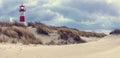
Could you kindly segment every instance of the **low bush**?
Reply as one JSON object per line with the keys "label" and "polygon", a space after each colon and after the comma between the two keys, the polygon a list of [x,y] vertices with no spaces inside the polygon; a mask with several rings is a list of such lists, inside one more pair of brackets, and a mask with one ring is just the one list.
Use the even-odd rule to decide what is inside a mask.
{"label": "low bush", "polygon": [[[77,43],[84,43],[85,41],[81,39],[78,33],[79,32],[77,32],[73,30],[66,29],[62,28],[64,29],[59,29],[58,32],[59,35],[60,33],[60,37],[58,38],[65,40],[65,41],[69,41],[69,42],[73,41],[74,44],[74,42]],[[72,38],[72,39],[71,40],[71,38]]]}

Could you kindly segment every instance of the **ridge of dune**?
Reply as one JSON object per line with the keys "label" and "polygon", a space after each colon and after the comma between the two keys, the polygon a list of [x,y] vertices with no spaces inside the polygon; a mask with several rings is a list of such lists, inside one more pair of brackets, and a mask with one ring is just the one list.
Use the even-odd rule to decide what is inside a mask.
{"label": "ridge of dune", "polygon": [[119,53],[120,53],[119,47],[120,49],[120,35],[117,36],[113,35],[108,35],[110,36],[105,36],[107,37],[103,38],[100,40],[92,42],[80,44],[66,45],[56,46],[58,45],[52,46],[47,46],[35,45],[37,46],[31,45],[27,45],[15,44],[17,45],[9,44],[0,44],[0,58],[118,58],[120,57]]}
{"label": "ridge of dune", "polygon": [[[27,25],[22,24],[18,22],[8,22],[0,21],[0,43],[10,43],[17,44],[15,43],[30,44],[35,44],[50,45],[62,45],[77,44],[89,42],[80,37],[88,37],[86,38],[91,37],[102,38],[106,36],[106,34],[102,33],[91,32],[83,31],[78,30],[74,28],[70,28],[63,26],[60,27],[54,26],[45,25],[45,24],[38,22],[28,22]],[[94,40],[93,38],[92,40]]]}

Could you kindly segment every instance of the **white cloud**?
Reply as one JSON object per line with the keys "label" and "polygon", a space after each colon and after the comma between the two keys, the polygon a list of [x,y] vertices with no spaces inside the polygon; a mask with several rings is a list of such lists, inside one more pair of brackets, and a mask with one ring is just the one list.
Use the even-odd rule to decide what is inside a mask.
{"label": "white cloud", "polygon": [[115,23],[115,22],[119,22],[120,21],[120,17],[118,16],[119,17],[115,16],[111,16],[103,14],[92,14],[88,17],[95,20],[91,20],[89,19],[85,21],[81,21],[82,24],[90,26],[96,25],[96,28],[98,24],[100,26],[98,27],[105,29],[103,28],[107,29],[108,27],[108,29],[112,27]]}
{"label": "white cloud", "polygon": [[114,3],[115,4],[120,2],[120,0],[106,0],[106,2],[111,4]]}
{"label": "white cloud", "polygon": [[51,25],[60,26],[62,26],[70,22],[74,22],[74,20],[67,18],[66,18],[62,15],[56,12],[50,11],[52,10],[46,10],[46,12],[50,13],[55,14],[54,18],[53,19],[48,21],[44,21],[44,23]]}
{"label": "white cloud", "polygon": [[45,4],[44,3],[43,7],[48,7],[57,6],[61,4],[61,0],[50,0]]}
{"label": "white cloud", "polygon": [[43,7],[50,7],[61,6],[62,4],[63,3],[71,1],[69,0],[49,0],[45,1],[47,3],[43,4]]}
{"label": "white cloud", "polygon": [[58,23],[58,22],[61,23],[65,23],[73,21],[72,19],[65,18],[65,17],[57,13],[56,14],[56,18],[53,20]]}
{"label": "white cloud", "polygon": [[3,0],[0,0],[0,7],[4,6],[3,5]]}
{"label": "white cloud", "polygon": [[37,6],[37,5],[39,1],[40,0],[33,0],[35,1],[31,0],[27,0],[26,2],[26,6]]}

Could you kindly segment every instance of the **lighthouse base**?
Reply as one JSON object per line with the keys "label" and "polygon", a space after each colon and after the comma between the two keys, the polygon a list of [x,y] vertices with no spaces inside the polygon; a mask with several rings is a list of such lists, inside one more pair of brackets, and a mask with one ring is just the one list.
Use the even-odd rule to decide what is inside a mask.
{"label": "lighthouse base", "polygon": [[28,26],[27,22],[20,22],[20,24],[22,24],[26,26]]}

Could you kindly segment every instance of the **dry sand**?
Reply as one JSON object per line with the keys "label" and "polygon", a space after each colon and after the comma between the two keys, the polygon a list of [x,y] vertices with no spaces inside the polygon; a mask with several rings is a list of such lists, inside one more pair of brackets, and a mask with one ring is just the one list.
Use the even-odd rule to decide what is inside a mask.
{"label": "dry sand", "polygon": [[0,44],[0,58],[120,58],[120,36],[108,36],[100,40],[87,43],[81,44],[68,45],[60,46],[48,46],[36,45],[38,46],[31,45],[27,45],[15,44],[17,45],[9,44]]}

